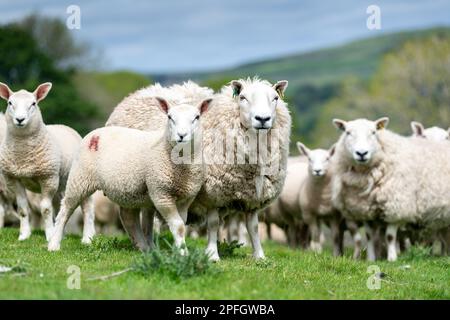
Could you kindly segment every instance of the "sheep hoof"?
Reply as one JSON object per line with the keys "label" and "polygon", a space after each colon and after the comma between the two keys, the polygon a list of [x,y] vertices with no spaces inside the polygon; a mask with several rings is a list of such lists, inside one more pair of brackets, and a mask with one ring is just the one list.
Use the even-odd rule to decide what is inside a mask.
{"label": "sheep hoof", "polygon": [[255,255],[253,256],[255,260],[265,260],[266,258],[264,254],[257,254],[259,255]]}
{"label": "sheep hoof", "polygon": [[60,249],[60,244],[50,243],[48,246],[48,251],[52,252],[59,251]]}
{"label": "sheep hoof", "polygon": [[[220,260],[220,258],[218,254],[217,253],[213,254],[210,253],[209,256],[209,260],[212,262],[219,262]],[[207,253],[208,255],[208,252]]]}
{"label": "sheep hoof", "polygon": [[83,237],[81,241],[83,243],[81,244],[89,245],[93,242],[92,241],[91,237]]}
{"label": "sheep hoof", "polygon": [[26,233],[24,234],[20,234],[18,240],[21,241],[27,240],[31,235],[31,233]]}

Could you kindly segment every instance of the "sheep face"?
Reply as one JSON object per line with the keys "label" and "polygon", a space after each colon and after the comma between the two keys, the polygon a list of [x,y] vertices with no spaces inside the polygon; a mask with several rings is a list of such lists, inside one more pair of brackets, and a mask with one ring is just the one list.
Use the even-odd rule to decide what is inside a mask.
{"label": "sheep face", "polygon": [[435,126],[430,128],[425,129],[423,125],[421,123],[413,121],[412,123],[411,121],[411,127],[413,132],[413,136],[419,137],[435,141],[440,141],[449,140],[450,136],[449,134],[449,130],[445,130],[441,128]]}
{"label": "sheep face", "polygon": [[212,100],[213,99],[207,99],[203,101],[197,106],[193,106],[188,104],[170,105],[164,98],[156,97],[161,110],[168,115],[168,138],[171,143],[188,143],[193,139],[194,135],[199,127],[200,117],[203,113],[207,111]]}
{"label": "sheep face", "polygon": [[309,150],[306,146],[299,142],[298,141],[297,146],[300,152],[304,154],[308,158],[309,166],[309,171],[312,176],[317,177],[321,177],[325,176],[328,172],[331,157],[334,155],[335,149],[335,144],[328,150],[321,149]]}
{"label": "sheep face", "polygon": [[389,119],[385,117],[374,121],[370,121],[366,119],[359,119],[347,122],[337,119],[332,120],[337,128],[344,132],[341,137],[341,141],[348,156],[352,158],[358,165],[369,165],[374,156],[381,148],[378,138],[379,131],[384,129],[387,126]]}
{"label": "sheep face", "polygon": [[51,83],[46,83],[42,84],[32,93],[25,90],[19,90],[18,92],[14,92],[6,85],[0,82],[0,96],[4,99],[8,101],[7,109],[5,114],[7,119],[14,124],[15,127],[20,128],[26,128],[36,113],[38,107],[38,103],[46,97],[51,88]]}
{"label": "sheep face", "polygon": [[259,82],[252,83],[246,86],[244,86],[242,82],[236,80],[231,82],[233,90],[233,94],[237,99],[240,110],[240,121],[245,128],[252,128],[257,130],[264,129],[269,129],[272,127],[276,117],[276,107],[283,95],[288,83],[287,81],[280,81],[272,86]]}

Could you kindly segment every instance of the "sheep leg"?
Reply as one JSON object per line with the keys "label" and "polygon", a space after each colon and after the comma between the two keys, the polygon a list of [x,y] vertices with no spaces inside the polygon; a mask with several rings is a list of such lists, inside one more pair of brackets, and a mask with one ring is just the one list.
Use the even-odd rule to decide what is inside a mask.
{"label": "sheep leg", "polygon": [[4,204],[0,204],[0,228],[3,228],[4,226],[5,213],[5,209],[3,205]]}
{"label": "sheep leg", "polygon": [[261,244],[258,232],[258,213],[256,212],[246,213],[246,221],[247,231],[250,237],[250,240],[252,244],[253,250],[253,257],[256,259],[265,259],[265,257]]}
{"label": "sheep leg", "polygon": [[208,244],[206,250],[206,254],[209,255],[210,260],[215,261],[219,261],[220,259],[218,252],[217,244],[219,228],[220,224],[219,215],[217,209],[213,209],[208,212],[207,219],[207,232]]}
{"label": "sheep leg", "polygon": [[317,253],[321,253],[322,251],[322,246],[320,242],[320,227],[316,217],[311,217],[308,224],[310,228],[311,235],[310,248],[313,251]]}
{"label": "sheep leg", "polygon": [[81,207],[83,215],[83,232],[82,243],[85,244],[90,244],[96,233],[95,228],[95,217],[94,202],[91,196],[89,196],[81,202]]}
{"label": "sheep leg", "polygon": [[19,239],[17,240],[22,241],[27,239],[31,236],[30,217],[30,210],[29,206],[28,201],[24,187],[18,182],[15,183],[14,191],[16,195],[16,200],[18,208],[18,214],[20,222],[20,226]]}
{"label": "sheep leg", "polygon": [[342,219],[339,219],[341,218],[337,216],[332,218],[330,222],[331,233],[333,241],[333,254],[335,257],[344,255],[343,254],[343,236]]}
{"label": "sheep leg", "polygon": [[237,241],[239,240],[239,220],[237,216],[235,215],[230,215],[229,217],[227,231],[227,237],[228,242]]}
{"label": "sheep leg", "polygon": [[53,234],[49,242],[48,247],[48,251],[58,251],[60,248],[60,244],[62,240],[65,226],[70,217],[78,206],[79,202],[74,199],[69,199],[66,194],[66,197],[62,200],[60,210],[56,218],[54,230]]}
{"label": "sheep leg", "polygon": [[386,233],[387,251],[387,255],[388,261],[396,261],[397,259],[397,252],[396,243],[397,243],[396,239],[397,235],[398,225],[395,225],[391,224],[387,226]]}
{"label": "sheep leg", "polygon": [[155,245],[154,244],[154,229],[155,213],[153,208],[143,208],[141,209],[142,221],[142,225],[144,232],[144,234],[147,240],[150,249],[153,249]]}
{"label": "sheep leg", "polygon": [[140,210],[133,208],[128,208],[120,207],[120,218],[122,222],[124,228],[128,234],[134,245],[141,251],[145,252],[149,250],[149,247],[142,230],[139,214]]}
{"label": "sheep leg", "polygon": [[243,246],[247,246],[248,245],[247,241],[246,232],[246,227],[244,222],[239,219],[240,220],[238,224],[238,243],[243,244]]}
{"label": "sheep leg", "polygon": [[361,242],[362,244],[361,234],[359,230],[359,227],[355,222],[347,220],[345,222],[346,226],[350,233],[352,237],[354,245],[353,259],[359,259],[361,254]]}
{"label": "sheep leg", "polygon": [[367,223],[365,223],[365,230],[367,241],[367,261],[375,261],[376,259],[375,246],[374,240],[375,236],[374,228]]}
{"label": "sheep leg", "polygon": [[174,238],[174,242],[176,247],[180,249],[180,253],[184,255],[188,253],[186,248],[185,241],[186,229],[184,221],[180,215],[176,205],[174,204],[167,204],[167,202],[163,204],[155,203],[155,207],[164,219],[168,225],[171,232]]}

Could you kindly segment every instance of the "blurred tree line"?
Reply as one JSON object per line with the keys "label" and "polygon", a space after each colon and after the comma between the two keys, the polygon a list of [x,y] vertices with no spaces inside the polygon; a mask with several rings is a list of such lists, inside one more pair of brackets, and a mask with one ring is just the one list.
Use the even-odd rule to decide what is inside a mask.
{"label": "blurred tree line", "polygon": [[[81,97],[73,84],[72,77],[79,67],[79,63],[87,54],[87,47],[76,42],[70,32],[60,20],[32,15],[19,22],[0,26],[0,81],[8,84],[13,91],[24,89],[32,92],[40,83],[48,81],[53,83],[52,89],[46,99],[39,104],[45,121],[49,124],[56,123],[69,125],[83,135],[92,129],[100,116],[101,116],[96,105]],[[2,112],[6,109],[6,102],[0,102]]]}
{"label": "blurred tree line", "polygon": [[321,108],[317,125],[312,132],[316,145],[325,147],[337,140],[338,134],[331,123],[332,119],[337,117],[347,120],[363,117],[374,119],[383,116],[388,116],[390,120],[389,128],[401,134],[411,135],[410,122],[414,120],[421,122],[427,127],[436,125],[446,129],[450,126],[450,36],[446,33],[439,33],[426,38],[408,41],[403,44],[400,49],[386,54],[383,58],[377,71],[366,84],[354,78],[345,79],[337,96],[332,99]]}

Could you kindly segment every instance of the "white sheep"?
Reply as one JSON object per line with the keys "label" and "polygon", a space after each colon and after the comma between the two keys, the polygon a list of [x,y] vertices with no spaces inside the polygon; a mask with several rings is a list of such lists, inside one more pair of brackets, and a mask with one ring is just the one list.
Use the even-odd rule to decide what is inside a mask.
{"label": "white sheep", "polygon": [[[413,136],[428,139],[435,141],[444,141],[448,142],[450,138],[450,129],[445,130],[445,129],[435,126],[425,129],[423,125],[419,122],[414,121],[410,123],[413,132]],[[434,235],[432,236],[433,240],[440,242],[441,246],[441,252],[445,254],[445,253],[450,251],[450,241],[447,240],[450,238],[450,228],[448,227],[440,230]]]}
{"label": "white sheep", "polygon": [[[153,244],[151,227],[147,240],[144,235],[140,221],[139,213],[142,207],[147,211],[149,224],[153,222],[154,208],[158,211],[167,223],[174,237],[175,245],[184,251],[185,239],[185,224],[182,217],[186,216],[189,207],[202,185],[204,168],[201,161],[202,153],[198,145],[202,140],[194,137],[199,128],[200,116],[208,109],[211,99],[204,100],[198,107],[186,104],[171,105],[163,98],[155,97],[160,106],[160,112],[165,115],[166,130],[162,132],[151,132],[121,127],[105,127],[92,131],[83,140],[77,157],[70,171],[65,196],[61,203],[61,208],[56,219],[55,230],[48,247],[50,251],[59,251],[65,224],[79,203],[98,190],[102,190],[107,197],[119,205],[122,223],[134,244],[142,251],[148,250]],[[191,163],[178,163],[178,151],[174,153],[175,147],[186,144],[193,149]],[[192,139],[193,146],[189,145]]]}
{"label": "white sheep", "polygon": [[361,238],[356,226],[353,223],[345,221],[339,211],[333,206],[331,197],[332,191],[333,163],[333,156],[335,152],[335,144],[329,150],[319,149],[311,150],[301,143],[297,141],[297,146],[300,152],[308,158],[308,172],[301,184],[299,195],[299,203],[303,220],[308,224],[311,235],[311,242],[310,246],[313,251],[322,252],[322,244],[320,238],[322,221],[330,226],[333,245],[333,252],[334,256],[339,256],[343,254],[343,244],[345,228],[348,228],[354,240],[354,258],[358,258],[360,254]]}
{"label": "white sheep", "polygon": [[[20,219],[20,231],[19,240],[26,240],[31,234],[29,218],[30,212],[25,189],[41,193],[40,210],[44,220],[46,237],[49,240],[53,230],[53,215],[59,204],[59,200],[62,196],[73,157],[78,149],[81,138],[77,132],[67,126],[59,125],[45,125],[43,121],[38,103],[46,97],[51,88],[51,83],[40,84],[34,92],[23,90],[13,92],[6,84],[0,83],[0,96],[8,102],[7,109],[5,114],[7,126],[6,136],[1,146],[0,153],[0,164],[9,189],[15,193]],[[90,201],[86,200],[82,206],[84,213],[84,226],[83,243],[90,243],[91,239],[95,233],[94,224],[94,215]]]}
{"label": "white sheep", "polygon": [[286,236],[288,243],[291,247],[306,246],[308,242],[309,230],[305,228],[305,224],[303,220],[299,203],[299,194],[301,185],[307,176],[308,166],[308,159],[304,156],[297,156],[295,157],[289,157],[287,161],[286,178],[281,192],[277,199],[266,209],[266,217],[268,223],[274,223],[285,230]]}
{"label": "white sheep", "polygon": [[[280,81],[273,85],[257,78],[233,81],[214,96],[213,112],[206,114],[202,122],[203,134],[203,148],[206,164],[205,182],[197,198],[192,205],[192,210],[208,216],[208,245],[206,250],[212,260],[218,260],[217,240],[219,228],[219,213],[226,214],[230,212],[245,213],[247,222],[247,228],[253,248],[253,256],[258,259],[264,257],[258,234],[258,212],[271,203],[280,193],[284,181],[288,151],[291,120],[286,104],[282,99],[288,81]],[[200,87],[191,82],[163,89],[159,85],[137,91],[126,98],[116,108],[106,124],[146,130],[160,126],[161,117],[152,104],[151,95],[160,90],[165,90],[167,96],[175,95],[187,100],[198,99],[212,91],[209,89]],[[267,135],[269,141],[273,141],[274,147],[267,162],[236,164],[237,155],[243,150],[236,146],[239,141],[244,141],[249,135]],[[220,147],[228,137],[230,137],[226,152]],[[273,172],[265,172],[266,168],[277,167]],[[231,163],[225,163],[226,154],[230,156]],[[211,164],[211,159],[219,158],[219,163]],[[180,88],[185,88],[184,93]]]}
{"label": "white sheep", "polygon": [[413,132],[413,136],[418,137],[429,139],[436,141],[442,141],[449,140],[450,134],[449,136],[450,130],[450,129],[445,130],[441,128],[435,126],[428,128],[425,129],[423,125],[420,123],[412,120],[411,124],[411,128]]}
{"label": "white sheep", "polygon": [[334,118],[334,125],[343,132],[337,144],[335,157],[336,163],[332,189],[333,203],[343,214],[346,218],[366,223],[366,232],[368,236],[368,259],[373,261],[376,257],[373,242],[373,231],[370,223],[381,221],[387,222],[386,236],[388,251],[388,261],[397,260],[396,239],[398,227],[407,224],[415,224],[428,230],[434,230],[450,225],[450,166],[447,161],[450,157],[450,149],[441,143],[423,139],[403,137],[384,129],[388,123],[388,118],[382,118],[375,121],[360,119],[348,122]]}

